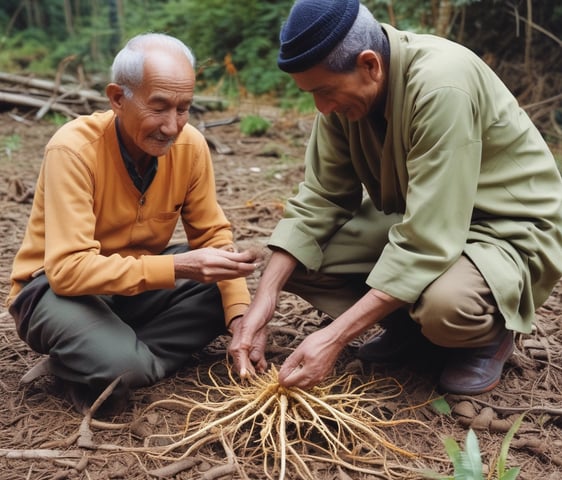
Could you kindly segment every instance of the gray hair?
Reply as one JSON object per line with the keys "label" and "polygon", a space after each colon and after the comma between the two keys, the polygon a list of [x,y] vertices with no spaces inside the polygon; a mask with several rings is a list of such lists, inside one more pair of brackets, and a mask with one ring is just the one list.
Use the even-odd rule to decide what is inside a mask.
{"label": "gray hair", "polygon": [[122,86],[125,96],[129,98],[133,95],[133,90],[141,84],[143,79],[144,62],[146,57],[145,50],[149,47],[157,46],[172,51],[183,53],[194,69],[195,67],[195,58],[192,52],[183,42],[176,38],[162,33],[144,33],[136,36],[129,40],[122,50],[119,51],[115,58],[111,67],[111,81]]}
{"label": "gray hair", "polygon": [[383,32],[379,23],[365,6],[361,4],[356,19],[348,33],[344,38],[328,55],[321,63],[330,71],[337,73],[343,73],[352,71],[355,66],[357,56],[366,49],[381,53],[383,48],[382,39]]}

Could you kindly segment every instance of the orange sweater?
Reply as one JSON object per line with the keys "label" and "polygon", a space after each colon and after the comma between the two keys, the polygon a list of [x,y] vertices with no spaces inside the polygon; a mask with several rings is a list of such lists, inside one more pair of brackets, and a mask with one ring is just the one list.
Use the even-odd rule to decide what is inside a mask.
{"label": "orange sweater", "polygon": [[[120,153],[113,111],[77,118],[58,130],[47,145],[37,184],[30,217],[22,245],[14,260],[7,306],[11,303],[22,287],[34,275],[44,270],[53,291],[59,295],[72,296],[92,294],[134,295],[148,290],[174,287],[175,277],[172,255],[157,255],[168,245],[180,216],[191,248],[226,246],[233,242],[230,224],[217,202],[211,157],[205,139],[197,129],[187,124],[166,156],[159,157],[156,176],[144,195],[137,190],[129,176]],[[244,313],[250,299],[245,278],[219,282],[227,324],[233,317]]]}

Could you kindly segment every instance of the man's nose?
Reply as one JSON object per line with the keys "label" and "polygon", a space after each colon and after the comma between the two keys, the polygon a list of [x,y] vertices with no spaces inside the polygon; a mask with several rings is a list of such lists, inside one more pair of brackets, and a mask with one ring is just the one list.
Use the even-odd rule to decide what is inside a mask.
{"label": "man's nose", "polygon": [[185,116],[179,115],[174,109],[167,114],[163,123],[161,127],[161,131],[165,134],[169,136],[176,136],[182,129],[186,121]]}

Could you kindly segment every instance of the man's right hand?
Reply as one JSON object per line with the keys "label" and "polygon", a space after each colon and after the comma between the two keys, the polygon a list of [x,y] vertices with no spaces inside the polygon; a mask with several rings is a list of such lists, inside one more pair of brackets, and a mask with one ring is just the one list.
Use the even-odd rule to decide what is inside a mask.
{"label": "man's right hand", "polygon": [[255,300],[252,304],[244,316],[239,317],[233,320],[229,326],[229,330],[232,334],[232,339],[228,348],[228,352],[234,363],[234,368],[239,374],[241,378],[246,378],[257,373],[263,373],[267,368],[267,362],[265,358],[265,349],[267,342],[267,324],[272,317],[275,309],[275,301],[268,307],[266,303],[261,303]]}
{"label": "man's right hand", "polygon": [[276,250],[272,255],[258,285],[254,299],[243,317],[234,320],[229,327],[233,335],[228,351],[234,362],[234,367],[243,379],[258,372],[263,372],[268,367],[264,355],[267,338],[266,327],[274,314],[281,289],[284,285],[297,264],[296,259],[286,252]]}
{"label": "man's right hand", "polygon": [[174,255],[174,266],[176,278],[185,278],[194,280],[203,283],[209,283],[241,277],[245,277],[255,272],[260,266],[263,260],[259,255],[257,250],[252,249],[242,252],[233,252],[222,249],[208,247],[192,250],[187,252]]}

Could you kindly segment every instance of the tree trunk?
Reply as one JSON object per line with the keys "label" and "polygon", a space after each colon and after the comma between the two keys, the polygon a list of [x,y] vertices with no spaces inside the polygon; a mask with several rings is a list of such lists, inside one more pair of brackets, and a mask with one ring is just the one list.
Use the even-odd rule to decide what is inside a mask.
{"label": "tree trunk", "polygon": [[396,27],[396,18],[392,0],[390,0],[387,5],[387,10],[389,17],[389,22],[392,26]]}
{"label": "tree trunk", "polygon": [[450,0],[440,0],[438,10],[438,15],[435,24],[435,32],[437,36],[447,37],[449,30],[450,23],[453,15],[453,6]]}
{"label": "tree trunk", "polygon": [[532,4],[532,0],[527,0],[527,19],[526,26],[525,49],[525,69],[528,75],[532,75],[532,60],[531,56],[532,42],[532,31],[533,19]]}
{"label": "tree trunk", "polygon": [[118,3],[118,0],[108,0],[108,17],[109,25],[111,32],[109,40],[109,48],[113,56],[118,52],[121,42],[121,18],[119,15],[120,11]]}
{"label": "tree trunk", "polygon": [[66,29],[69,35],[73,35],[74,33],[73,20],[72,8],[70,0],[64,0],[64,9],[65,23]]}

